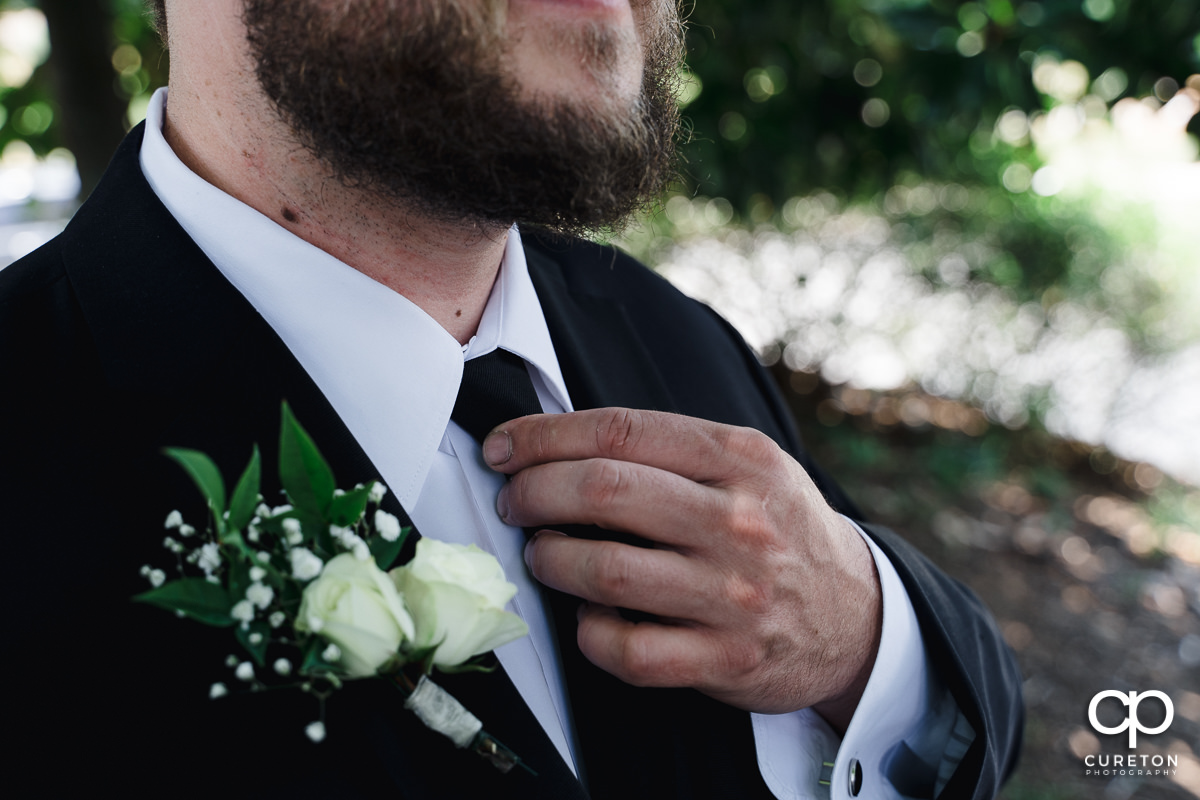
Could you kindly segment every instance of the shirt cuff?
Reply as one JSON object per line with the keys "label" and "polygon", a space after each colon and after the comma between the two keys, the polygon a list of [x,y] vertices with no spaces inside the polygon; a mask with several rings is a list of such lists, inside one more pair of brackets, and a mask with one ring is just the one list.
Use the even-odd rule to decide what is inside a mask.
{"label": "shirt cuff", "polygon": [[869,681],[843,739],[811,708],[780,715],[751,714],[759,767],[765,783],[778,800],[839,800],[856,797],[886,798],[933,797],[940,767],[963,719],[950,694],[930,668],[915,613],[894,566],[859,526],[851,521],[870,548],[881,582],[883,615],[880,645]]}

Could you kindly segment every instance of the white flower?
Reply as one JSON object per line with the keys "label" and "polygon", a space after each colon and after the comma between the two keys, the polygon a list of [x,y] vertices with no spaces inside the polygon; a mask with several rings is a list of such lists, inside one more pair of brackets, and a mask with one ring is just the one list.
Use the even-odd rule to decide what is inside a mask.
{"label": "white flower", "polygon": [[334,490],[333,497],[339,497],[343,496],[347,493],[342,489],[338,488]]}
{"label": "white flower", "polygon": [[260,562],[265,564],[269,562],[271,557],[271,553],[264,551],[258,551],[255,555],[256,559]]}
{"label": "white flower", "polygon": [[293,506],[286,504],[274,507],[270,512],[270,516],[277,516],[289,512],[293,510]]}
{"label": "white flower", "polygon": [[210,574],[220,566],[221,562],[221,557],[219,547],[216,543],[209,542],[201,546],[198,562],[198,566],[205,571],[206,575]]}
{"label": "white flower", "polygon": [[287,677],[292,672],[292,664],[287,658],[279,658],[274,662],[273,667],[274,671],[280,676]]}
{"label": "white flower", "polygon": [[331,663],[336,662],[341,659],[341,651],[336,644],[330,643],[322,653],[322,659],[327,662]]}
{"label": "white flower", "polygon": [[238,665],[235,671],[235,674],[238,679],[244,681],[252,681],[254,678],[254,671],[253,664],[247,661],[244,661]]}
{"label": "white flower", "polygon": [[226,687],[223,683],[218,682],[211,684],[209,692],[209,699],[217,699],[228,694],[228,691]]}
{"label": "white flower", "polygon": [[319,577],[305,588],[296,623],[297,630],[317,632],[326,640],[337,645],[342,653],[341,663],[350,677],[370,676],[395,655],[402,643],[413,636],[414,624],[391,580],[371,559],[360,561],[350,554],[342,554],[330,560]]}
{"label": "white flower", "polygon": [[323,563],[320,558],[307,549],[298,547],[289,551],[293,577],[299,580],[308,580],[314,578],[321,573]]}
{"label": "white flower", "polygon": [[152,586],[156,588],[161,586],[165,581],[166,576],[163,570],[159,569],[153,569],[148,573],[147,577]]}
{"label": "white flower", "polygon": [[248,640],[251,645],[259,645],[263,641],[263,637],[262,633],[256,631],[249,634]]}
{"label": "white flower", "polygon": [[193,526],[186,524],[182,524],[179,528],[179,532],[181,536],[185,537],[189,537],[195,534],[195,529]]}
{"label": "white flower", "polygon": [[286,620],[286,615],[281,611],[276,611],[271,614],[268,619],[269,623],[272,628],[279,628]]}
{"label": "white flower", "polygon": [[171,537],[164,537],[163,547],[176,554],[178,554],[182,552],[184,548],[180,543]]}
{"label": "white flower", "polygon": [[315,743],[323,741],[326,735],[326,731],[324,723],[320,721],[315,721],[306,726],[305,733],[308,738]]}
{"label": "white flower", "polygon": [[415,644],[419,647],[437,646],[433,661],[440,666],[456,665],[529,633],[526,624],[514,614],[504,611],[504,606],[516,594],[516,587],[505,580],[501,566],[495,558],[473,545],[465,546],[422,537],[417,544],[415,556],[411,562],[389,572],[413,614],[417,629]]}
{"label": "white flower", "polygon": [[254,607],[250,600],[241,600],[233,606],[230,613],[232,618],[246,624],[252,621],[254,617]]}
{"label": "white flower", "polygon": [[345,549],[353,553],[358,560],[364,560],[370,556],[370,551],[364,540],[350,529],[331,526],[331,534],[340,544]]}
{"label": "white flower", "polygon": [[274,600],[274,589],[271,587],[259,582],[254,582],[247,588],[245,596],[247,600],[260,609],[265,609]]}
{"label": "white flower", "polygon": [[354,544],[352,551],[353,556],[359,561],[365,561],[372,558],[368,545],[360,539]]}
{"label": "white flower", "polygon": [[266,571],[261,567],[257,566],[253,566],[249,571],[249,576],[252,581],[259,582],[267,575]]}
{"label": "white flower", "polygon": [[264,503],[259,503],[255,509],[254,513],[256,517],[265,518],[272,516],[271,508]]}
{"label": "white flower", "polygon": [[224,664],[231,669],[237,666],[240,660],[237,656],[231,654],[226,657]]}
{"label": "white flower", "polygon": [[368,496],[371,503],[379,504],[388,491],[387,487],[382,483],[376,480],[372,485]]}
{"label": "white flower", "polygon": [[389,542],[394,542],[399,538],[401,531],[401,524],[397,517],[379,508],[375,513],[374,520],[376,530],[383,539]]}
{"label": "white flower", "polygon": [[293,536],[300,535],[302,527],[300,521],[295,518],[287,518],[282,521],[282,529],[290,541]]}
{"label": "white flower", "polygon": [[164,524],[164,528],[171,529],[180,527],[183,523],[181,512],[174,510],[168,514]]}

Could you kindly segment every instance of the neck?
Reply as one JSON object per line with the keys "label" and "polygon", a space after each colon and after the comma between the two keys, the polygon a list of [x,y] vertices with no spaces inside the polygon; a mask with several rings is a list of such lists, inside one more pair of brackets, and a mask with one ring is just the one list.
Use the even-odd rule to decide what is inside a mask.
{"label": "neck", "polygon": [[200,14],[189,29],[204,36],[171,37],[172,78],[163,134],[178,157],[198,175],[323,250],[416,303],[462,344],[475,333],[503,257],[507,228],[431,219],[391,198],[340,183],[327,167],[302,147],[260,91],[247,55],[242,31],[230,23],[234,15]]}

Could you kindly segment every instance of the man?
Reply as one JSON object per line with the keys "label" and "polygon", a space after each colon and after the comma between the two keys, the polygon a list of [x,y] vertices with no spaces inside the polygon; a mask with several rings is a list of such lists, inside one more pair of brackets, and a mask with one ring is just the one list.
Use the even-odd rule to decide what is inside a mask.
{"label": "man", "polygon": [[[886,531],[858,528],[852,504],[807,460],[766,377],[728,326],[620,254],[538,230],[582,231],[614,223],[662,185],[675,121],[670,86],[680,42],[673,6],[662,0],[166,0],[172,79],[63,237],[0,273],[0,364],[7,378],[0,466],[13,568],[7,608],[23,607],[10,640],[22,786],[55,794],[104,784],[127,793],[439,797],[989,797],[1012,767],[1021,727],[1019,681],[1011,657],[979,603]],[[317,748],[298,736],[315,709],[298,691],[203,698],[231,645],[227,634],[133,605],[139,566],[165,560],[155,529],[173,507],[197,523],[204,511],[157,452],[166,445],[204,449],[231,475],[256,441],[270,450],[283,398],[314,435],[343,486],[382,477],[392,512],[409,516],[424,535],[477,543],[495,553],[521,590],[515,603],[532,636],[499,649],[497,673],[447,678],[454,694],[539,772],[501,774],[423,729],[381,682],[357,681],[322,706],[330,738]],[[480,445],[451,417],[465,364],[501,349],[518,357],[546,413],[501,421]]]}

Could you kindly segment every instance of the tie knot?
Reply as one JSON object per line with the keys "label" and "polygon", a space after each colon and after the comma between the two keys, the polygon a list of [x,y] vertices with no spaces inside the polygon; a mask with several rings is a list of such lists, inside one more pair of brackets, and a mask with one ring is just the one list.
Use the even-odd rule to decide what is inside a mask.
{"label": "tie knot", "polygon": [[450,418],[480,442],[496,426],[513,418],[541,412],[541,408],[525,362],[519,356],[502,349],[497,350],[464,363],[463,380]]}

